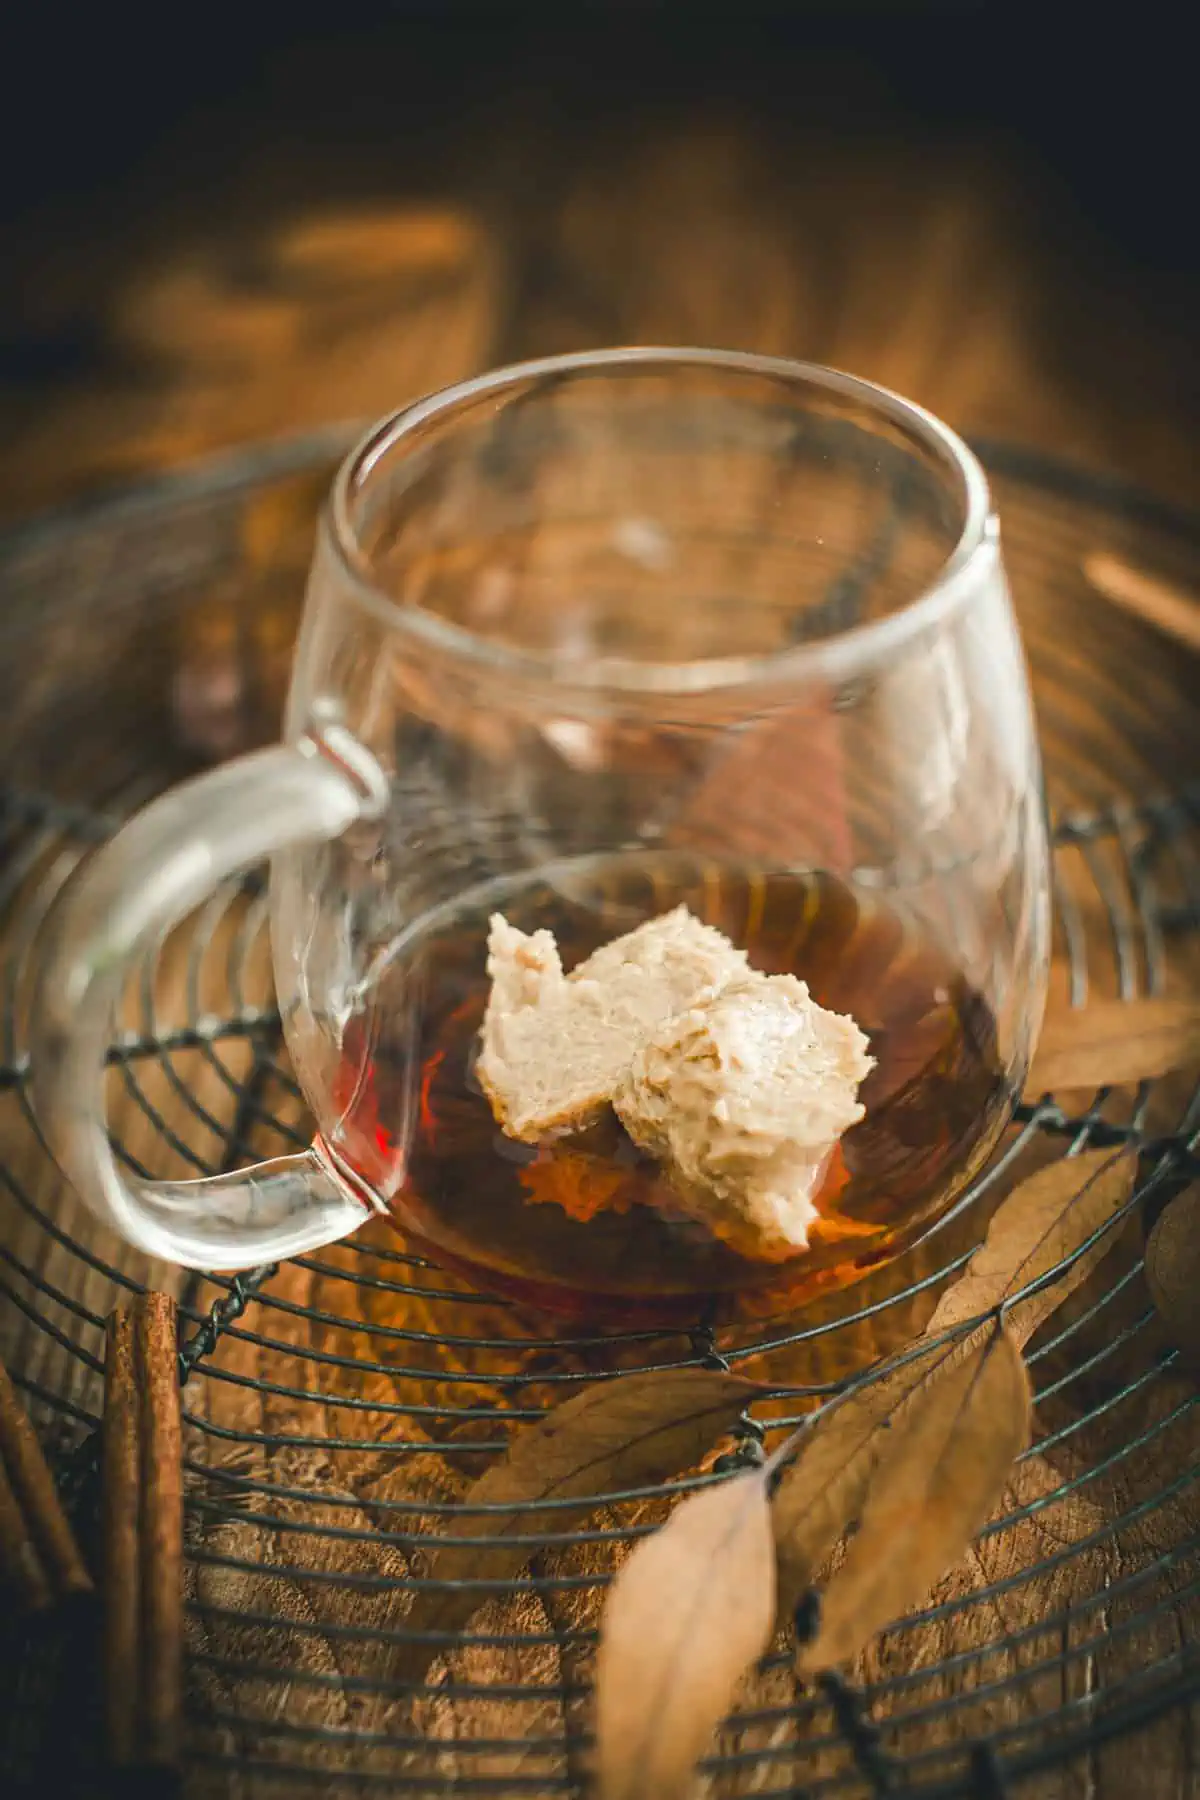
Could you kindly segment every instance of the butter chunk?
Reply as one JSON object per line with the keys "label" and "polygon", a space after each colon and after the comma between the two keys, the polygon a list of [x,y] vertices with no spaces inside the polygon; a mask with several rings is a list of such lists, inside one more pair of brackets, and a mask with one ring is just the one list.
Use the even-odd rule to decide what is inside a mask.
{"label": "butter chunk", "polygon": [[615,1089],[612,1104],[630,1137],[659,1163],[681,1203],[721,1239],[749,1258],[781,1260],[806,1247],[829,1157],[841,1136],[864,1116],[856,1089],[873,1066],[866,1038],[852,1019],[827,1011],[814,1002],[805,983],[791,975],[768,976],[749,970],[669,1019],[642,1043]]}
{"label": "butter chunk", "polygon": [[672,1017],[713,997],[729,980],[749,972],[745,954],[682,906],[601,947],[565,976],[553,934],[544,929],[527,935],[498,914],[490,921],[487,967],[492,981],[476,1072],[502,1130],[510,1136],[530,1143],[587,1130],[608,1113],[616,1085],[628,1071],[638,1049]]}

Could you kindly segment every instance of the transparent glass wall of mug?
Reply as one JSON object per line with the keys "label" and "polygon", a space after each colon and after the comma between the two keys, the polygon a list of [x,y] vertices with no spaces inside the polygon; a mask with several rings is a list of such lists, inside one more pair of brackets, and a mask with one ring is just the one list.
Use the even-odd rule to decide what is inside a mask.
{"label": "transparent glass wall of mug", "polygon": [[276,969],[290,1048],[328,1148],[386,1202],[416,1241],[543,1299],[636,1287],[629,1221],[644,1224],[644,1285],[658,1293],[780,1288],[778,1269],[750,1277],[743,1260],[630,1199],[609,1159],[533,1152],[502,1137],[472,1076],[473,1045],[485,998],[488,915],[555,929],[567,968],[599,943],[682,900],[750,950],[752,963],[801,975],[824,1004],[855,1013],[880,1063],[863,1092],[869,1119],[850,1138],[829,1230],[789,1280],[846,1278],[902,1243],[964,1183],[1004,1123],[1041,1014],[1047,950],[1047,871],[1038,764],[1025,673],[992,521],[965,547],[970,500],[959,446],[904,410],[793,377],[668,361],[520,379],[465,398],[365,450],[324,528],[289,710],[292,736],[331,703],[392,778],[388,816],[332,843],[278,857],[273,877]]}

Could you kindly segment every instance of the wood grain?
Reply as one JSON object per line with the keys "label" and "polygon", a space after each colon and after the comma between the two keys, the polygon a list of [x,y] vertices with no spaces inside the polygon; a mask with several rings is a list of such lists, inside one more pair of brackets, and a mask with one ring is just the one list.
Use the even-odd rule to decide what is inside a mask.
{"label": "wood grain", "polygon": [[[966,430],[1029,440],[1193,499],[1187,404],[1165,353],[1126,357],[1121,303],[1034,228],[1024,159],[969,131],[951,149],[899,128],[885,141],[758,117],[754,108],[645,110],[588,137],[543,95],[504,101],[474,138],[458,116],[444,127],[453,183],[356,170],[314,199],[261,138],[248,154],[239,206],[172,213],[171,229],[125,257],[105,220],[72,219],[78,269],[98,271],[88,327],[102,352],[79,376],[0,402],[0,471],[7,517],[256,438],[383,410],[500,359],[626,339],[720,343],[824,359],[898,388]],[[284,1269],[187,1386],[189,1686],[197,1748],[328,1770],[332,1795],[344,1766],[419,1782],[459,1777],[583,1780],[597,1584],[621,1558],[614,1540],[538,1553],[535,1585],[492,1600],[418,1693],[391,1690],[382,1628],[399,1629],[442,1507],[485,1465],[510,1407],[543,1404],[600,1361],[584,1350],[565,1363],[537,1347],[538,1326],[458,1296],[436,1299],[358,1284],[361,1274],[405,1284],[385,1238]],[[1069,1703],[1085,1719],[1158,1657],[1194,1653],[1197,1614],[1168,1568],[1128,1591],[1119,1588],[1200,1524],[1189,1472],[1200,1451],[1176,1380],[1148,1384],[1155,1448],[1064,1494],[1060,1479],[1120,1450],[1131,1428],[1119,1381],[1105,1362],[1038,1409],[1043,1439],[1070,1428],[1107,1400],[1107,1423],[1041,1448],[1018,1469],[1008,1515],[937,1588],[935,1614],[884,1634],[861,1661],[889,1747],[910,1758],[950,1751],[988,1730],[1036,1731],[1043,1713]],[[1195,567],[1148,566],[1137,524],[1022,493],[1005,524],[1057,811],[1174,786],[1198,765],[1179,647],[1095,591],[1095,557],[1115,558],[1161,589],[1189,593]],[[176,684],[175,736],[157,729],[152,785],[192,759],[224,755],[274,728],[308,552],[318,484],[304,480],[245,519],[244,581],[176,596],[168,630],[145,641],[137,680],[168,670]],[[5,1202],[4,1240],[19,1265],[62,1297],[38,1302],[65,1337],[95,1354],[114,1280],[170,1280],[96,1230],[50,1170],[13,1092],[0,1096],[0,1141],[29,1203]],[[174,1083],[153,1062],[137,1069],[142,1098],[114,1074],[114,1124],[160,1173],[185,1173],[144,1102],[210,1161],[285,1146],[238,1117],[233,1089],[256,1063],[250,1040],[178,1055]],[[715,1799],[852,1771],[825,1699],[798,1691],[788,1667],[754,1681],[720,1749],[773,1753],[703,1784]],[[1181,1708],[1142,1735],[1108,1743],[1028,1786],[1038,1800],[1186,1800],[1195,1793],[1194,1715]],[[753,1363],[747,1373],[815,1388],[898,1346],[925,1324],[937,1292]],[[29,1378],[95,1412],[98,1373],[12,1309],[4,1320],[4,1356]],[[1124,978],[1092,866],[1076,848],[1066,853],[1093,992],[1110,995]],[[150,985],[160,1021],[190,1015],[186,943],[169,944]],[[252,901],[241,899],[219,920],[205,965],[200,1005],[224,1011],[224,960]],[[83,657],[77,622],[22,685],[42,697]],[[885,1296],[947,1255],[941,1242],[829,1309]],[[1038,1375],[1079,1366],[1120,1324],[1111,1307]],[[195,1793],[279,1794],[281,1781],[196,1770]],[[1136,918],[1127,865],[1107,844],[1096,853],[1128,919]],[[125,807],[139,798],[118,740],[108,794]],[[412,1514],[372,1504],[401,1461]],[[264,942],[255,935],[247,1002],[270,998]],[[28,880],[56,887],[73,855],[49,849]],[[601,1528],[655,1523],[661,1503],[604,1513]],[[268,1075],[268,1107],[300,1131],[304,1114]],[[25,961],[19,922],[24,887],[4,919],[5,948]],[[1193,951],[1172,945],[1171,980],[1196,981]],[[449,1356],[401,1333],[446,1332],[463,1340]],[[61,304],[48,275],[29,284],[47,319]],[[1140,1328],[1119,1375],[1153,1366]],[[46,1231],[46,1218],[94,1254],[84,1263]],[[59,255],[54,265],[77,310],[90,304]],[[517,1352],[480,1347],[517,1329],[534,1342]],[[1151,1623],[1123,1632],[1150,1593],[1162,1604]],[[1093,660],[1098,605],[1107,607],[1103,666]],[[107,776],[94,765],[78,777],[96,798]],[[191,1297],[200,1311],[228,1295],[209,1285]],[[143,1026],[145,997],[132,993],[126,1023]],[[1053,1153],[1042,1139],[1021,1168]],[[979,1217],[953,1243],[978,1241]]]}

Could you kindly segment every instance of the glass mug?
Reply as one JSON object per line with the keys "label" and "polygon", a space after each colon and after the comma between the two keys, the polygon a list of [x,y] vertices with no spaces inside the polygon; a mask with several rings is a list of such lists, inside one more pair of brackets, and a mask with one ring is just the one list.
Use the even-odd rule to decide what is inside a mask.
{"label": "glass mug", "polygon": [[[920,408],[842,373],[749,354],[642,348],[558,357],[486,375],[409,406],[371,431],[338,474],[320,527],[281,744],[201,775],[155,800],[81,867],[49,926],[30,1047],[36,1109],[50,1147],[92,1211],[145,1252],[202,1270],[255,1266],[332,1242],[382,1212],[418,1247],[488,1289],[584,1320],[764,1316],[846,1283],[915,1240],[962,1190],[1008,1120],[1042,1015],[1048,959],[1048,851],[1028,685],[984,473],[963,442]],[[554,931],[568,969],[601,944],[682,903],[748,951],[754,967],[802,976],[820,1004],[854,1015],[877,1062],[859,1093],[866,1110],[830,1159],[807,1249],[760,1260],[673,1205],[669,1183],[614,1126],[537,1145],[504,1136],[475,1075],[490,915]],[[226,878],[269,855],[274,969],[286,1043],[318,1128],[311,1151],[205,1180],[142,1182],[117,1166],[104,1128],[104,1054],[131,960]]]}

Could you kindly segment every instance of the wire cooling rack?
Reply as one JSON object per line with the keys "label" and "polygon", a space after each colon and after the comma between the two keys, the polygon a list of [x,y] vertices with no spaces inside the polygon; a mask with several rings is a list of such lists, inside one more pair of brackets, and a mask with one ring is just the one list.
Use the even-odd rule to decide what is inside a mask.
{"label": "wire cooling rack", "polygon": [[[1141,1243],[1158,1206],[1197,1172],[1200,1096],[1190,1082],[1026,1100],[998,1158],[941,1231],[892,1269],[792,1321],[720,1334],[703,1327],[564,1339],[378,1234],[238,1278],[187,1279],[143,1262],[91,1225],[40,1149],[27,1106],[25,1044],[33,947],[44,910],[76,861],[150,794],[201,760],[266,739],[274,730],[315,503],[345,436],[332,433],[247,454],[13,534],[0,547],[6,603],[0,627],[2,1000],[0,1004],[0,1270],[4,1351],[85,1527],[92,1507],[104,1316],[122,1290],[173,1284],[181,1302],[188,1505],[188,1788],[199,1794],[575,1795],[587,1792],[590,1663],[599,1595],[628,1541],[660,1520],[670,1496],[761,1452],[787,1420],[750,1421],[710,1473],[602,1500],[585,1528],[539,1537],[522,1576],[480,1584],[481,1607],[466,1631],[439,1641],[423,1681],[395,1677],[409,1596],[424,1583],[425,1548],[511,1430],[584,1382],[620,1371],[718,1359],[766,1375],[798,1396],[792,1419],[910,1338],[980,1237],[995,1198],[1034,1165],[1090,1144],[1146,1145],[1138,1207],[1096,1277],[1033,1343],[1038,1432],[1000,1516],[924,1607],[886,1634],[848,1680],[804,1691],[782,1649],[767,1660],[703,1768],[712,1796],[1004,1795],[1069,1764],[1090,1795],[1140,1792],[1143,1767],[1196,1777],[1191,1711],[1200,1696],[1200,1441],[1193,1389],[1158,1330],[1141,1276]],[[1144,588],[1195,591],[1200,540],[1194,521],[1108,481],[985,444],[1002,505],[1007,553],[1033,670],[1055,828],[1056,978],[1070,1001],[1162,991],[1196,978],[1200,938],[1200,751],[1195,660],[1138,616]],[[112,1140],[128,1167],[153,1174],[208,1173],[306,1143],[309,1127],[273,1008],[261,877],[230,885],[154,950],[137,973],[110,1051]],[[6,1756],[13,1781],[38,1782],[54,1727],[38,1652],[9,1633],[14,1672]],[[77,1711],[69,1735],[86,1746],[87,1720]]]}

